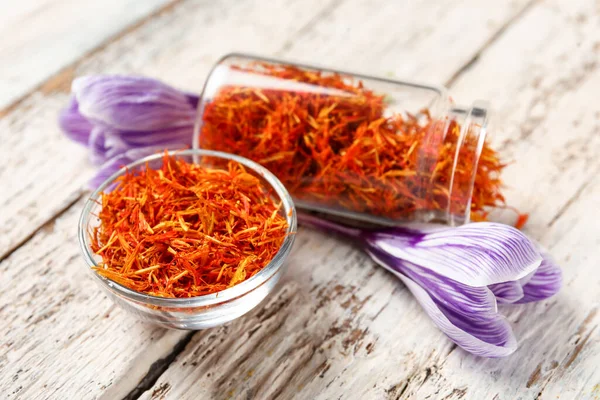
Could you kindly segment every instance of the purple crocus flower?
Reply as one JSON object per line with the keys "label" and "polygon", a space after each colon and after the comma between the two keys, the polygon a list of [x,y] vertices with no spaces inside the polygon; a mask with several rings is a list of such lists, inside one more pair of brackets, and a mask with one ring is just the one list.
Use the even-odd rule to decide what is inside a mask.
{"label": "purple crocus flower", "polygon": [[487,357],[502,357],[512,354],[517,348],[517,341],[507,320],[498,312],[497,303],[522,303],[543,300],[557,293],[562,283],[561,269],[547,255],[539,250],[536,244],[515,228],[504,224],[483,222],[454,227],[435,225],[411,225],[373,230],[352,228],[341,224],[300,213],[299,221],[318,228],[337,233],[357,241],[375,261],[401,279],[434,322],[451,340],[464,349],[476,355]]}
{"label": "purple crocus flower", "polygon": [[90,158],[93,163],[101,166],[96,176],[91,180],[90,185],[95,187],[118,169],[127,163],[165,149],[172,150],[190,147],[192,140],[198,96],[182,92],[156,80],[144,77],[124,76],[99,76],[84,76],[74,80],[72,86],[73,95],[69,104],[59,115],[59,125],[68,137],[87,146],[90,152]]}

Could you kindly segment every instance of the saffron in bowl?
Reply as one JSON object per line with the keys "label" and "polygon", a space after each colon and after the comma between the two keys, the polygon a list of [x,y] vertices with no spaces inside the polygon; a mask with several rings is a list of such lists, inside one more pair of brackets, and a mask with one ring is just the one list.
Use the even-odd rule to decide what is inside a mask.
{"label": "saffron in bowl", "polygon": [[271,290],[281,275],[283,262],[291,247],[296,227],[296,216],[291,198],[281,183],[267,170],[248,160],[224,153],[200,150],[189,150],[151,156],[125,167],[106,181],[88,200],[81,218],[79,238],[89,269],[120,305],[144,318],[168,327],[196,329],[214,326],[238,317],[258,304]]}

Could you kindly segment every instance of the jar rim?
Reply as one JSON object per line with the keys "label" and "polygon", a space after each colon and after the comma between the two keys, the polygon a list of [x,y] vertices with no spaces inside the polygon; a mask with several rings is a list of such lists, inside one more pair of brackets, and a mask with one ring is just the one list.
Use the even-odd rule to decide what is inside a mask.
{"label": "jar rim", "polygon": [[[451,179],[449,183],[449,199],[446,219],[449,225],[453,226],[470,223],[471,205],[477,171],[483,147],[487,137],[489,118],[489,106],[487,102],[481,100],[477,100],[468,108],[455,107],[450,110],[450,114],[455,118],[463,118],[460,122],[461,129],[452,168]],[[476,145],[472,147],[471,155],[473,160],[468,190],[464,200],[464,215],[458,215],[452,211],[454,205],[452,201],[452,193],[454,189],[455,179],[459,159],[470,135],[476,135],[471,139],[476,141]]]}

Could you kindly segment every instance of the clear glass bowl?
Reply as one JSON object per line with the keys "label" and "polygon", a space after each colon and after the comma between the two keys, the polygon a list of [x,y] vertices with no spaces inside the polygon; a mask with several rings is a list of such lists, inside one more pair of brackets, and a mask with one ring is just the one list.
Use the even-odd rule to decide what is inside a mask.
{"label": "clear glass bowl", "polygon": [[288,223],[287,235],[275,257],[257,274],[245,281],[225,290],[213,294],[189,298],[166,298],[149,295],[135,291],[99,275],[93,269],[102,258],[95,254],[90,247],[89,231],[99,224],[97,214],[101,206],[99,202],[101,192],[113,190],[116,179],[128,170],[133,171],[145,168],[146,164],[152,169],[161,168],[163,154],[158,154],[143,158],[121,169],[106,180],[90,197],[85,204],[80,218],[78,232],[79,243],[88,271],[105,291],[109,294],[114,302],[129,312],[144,320],[169,328],[197,330],[212,327],[223,324],[243,315],[255,307],[272,291],[285,269],[285,260],[289,253],[294,242],[297,223],[295,207],[291,197],[280,181],[268,170],[256,163],[245,158],[221,152],[205,150],[183,150],[168,153],[184,160],[207,166],[217,167],[230,160],[240,163],[251,173],[258,177],[266,187],[272,188],[282,203],[281,215],[285,217]]}

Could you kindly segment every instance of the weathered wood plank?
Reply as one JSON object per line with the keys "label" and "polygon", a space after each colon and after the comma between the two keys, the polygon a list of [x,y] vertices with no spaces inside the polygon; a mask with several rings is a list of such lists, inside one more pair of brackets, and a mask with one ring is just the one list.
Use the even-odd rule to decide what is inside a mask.
{"label": "weathered wood plank", "polygon": [[[178,331],[165,330],[134,321],[108,299],[87,276],[77,244],[76,227],[81,201],[63,216],[48,224],[24,246],[0,264],[0,318],[3,322],[0,327],[0,389],[7,398],[45,399],[52,398],[95,398],[101,393],[113,394],[115,399],[122,397],[145,375],[149,365],[170,352],[172,348],[186,333]],[[119,390],[111,389],[118,384]]]}
{"label": "weathered wood plank", "polygon": [[558,367],[553,360],[548,363],[549,357],[541,363],[541,371],[539,379],[535,383],[536,375],[532,370],[528,380],[532,388],[537,388],[544,398],[553,399],[558,397],[571,398],[594,399],[600,398],[600,313],[600,277],[598,271],[599,258],[597,253],[600,243],[597,220],[589,215],[599,215],[600,179],[594,179],[581,193],[576,203],[569,207],[553,226],[545,238],[552,246],[557,257],[565,261],[565,275],[566,289],[557,300],[562,302],[565,312],[549,325],[554,336],[549,339],[556,347],[561,346],[566,350],[557,354]]}
{"label": "weathered wood plank", "polygon": [[167,4],[169,0],[107,0],[100,2],[89,2],[62,0],[20,0],[3,4],[0,20],[0,36],[9,40],[0,41],[0,111],[56,73],[128,26],[147,16]]}
{"label": "weathered wood plank", "polygon": [[421,371],[411,382],[406,392],[407,396],[413,398],[439,398],[461,394],[466,398],[527,399],[553,399],[557,398],[582,399],[595,399],[599,396],[600,372],[598,365],[600,358],[600,297],[600,277],[597,273],[599,258],[595,251],[600,243],[595,218],[590,218],[590,210],[598,210],[598,199],[600,195],[600,181],[594,180],[583,192],[576,203],[566,211],[544,236],[544,240],[557,260],[564,268],[565,287],[557,297],[543,303],[519,307],[503,307],[513,324],[520,341],[520,348],[514,356],[499,360],[486,360],[475,358],[458,351],[453,352],[444,363],[428,371]]}
{"label": "weathered wood plank", "polygon": [[600,82],[598,39],[600,35],[600,19],[594,2],[564,2],[540,3],[483,54],[470,71],[457,81],[454,90],[459,96],[479,96],[496,100],[496,116],[506,129],[496,133],[507,154],[520,161],[509,167],[505,177],[513,188],[508,199],[532,215],[527,231],[546,245],[565,270],[565,287],[559,296],[546,302],[525,307],[505,308],[520,340],[521,350],[506,360],[483,360],[470,357],[459,351],[453,353],[443,365],[416,375],[405,393],[416,398],[465,395],[469,398],[536,398],[541,393],[541,398],[592,398],[600,380],[596,367],[600,361],[600,338],[597,327],[600,323],[598,316],[600,279],[597,268],[600,258],[595,250],[600,242],[600,235],[594,221],[600,213],[598,198],[598,176],[600,165],[596,156],[600,150],[600,114],[592,107]]}
{"label": "weathered wood plank", "polygon": [[508,24],[521,15],[535,1],[489,2],[439,0],[435,1],[420,0],[400,3],[393,2],[350,1],[344,3],[293,41],[286,44],[277,55],[293,58],[336,68],[397,79],[442,85],[449,80],[489,41]]}
{"label": "weathered wood plank", "polygon": [[3,144],[0,148],[0,183],[0,260],[25,241],[42,225],[67,207],[83,193],[82,187],[93,171],[80,147],[70,141],[59,132],[56,123],[58,110],[63,106],[66,96],[50,97],[37,95],[22,104],[19,110],[0,120],[0,139]]}

